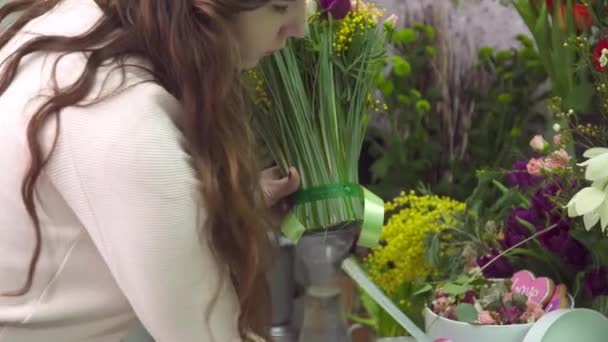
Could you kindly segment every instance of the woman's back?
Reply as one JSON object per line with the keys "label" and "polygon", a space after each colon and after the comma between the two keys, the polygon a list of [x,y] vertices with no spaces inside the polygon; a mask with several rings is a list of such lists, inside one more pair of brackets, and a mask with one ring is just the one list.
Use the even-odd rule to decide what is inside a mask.
{"label": "woman's back", "polygon": [[[0,296],[0,341],[21,342],[119,341],[135,321],[135,311],[142,322],[159,341],[210,341],[212,336],[220,342],[239,340],[237,333],[238,303],[232,285],[223,268],[217,265],[205,239],[198,235],[202,207],[196,179],[188,157],[182,150],[182,135],[171,119],[182,111],[176,100],[160,86],[152,82],[140,83],[149,77],[136,67],[126,71],[126,85],[133,85],[101,102],[84,107],[69,107],[62,110],[57,145],[37,184],[38,214],[40,220],[41,250],[31,289],[23,296]],[[0,98],[0,170],[0,293],[4,294],[21,289],[26,282],[31,257],[35,247],[35,230],[21,198],[21,184],[30,160],[26,134],[29,117],[44,101],[38,94],[49,94],[52,66],[58,55],[34,53],[23,60],[16,78]],[[57,8],[28,24],[25,29],[0,51],[1,61],[27,40],[39,34],[79,35],[89,29],[103,14],[93,0],[64,0]],[[69,85],[77,79],[85,68],[86,55],[73,53],[58,61],[57,78],[60,87]],[[108,66],[99,71],[93,95],[121,84],[121,73]],[[51,149],[57,121],[49,120],[42,131],[40,141],[45,153]]]}

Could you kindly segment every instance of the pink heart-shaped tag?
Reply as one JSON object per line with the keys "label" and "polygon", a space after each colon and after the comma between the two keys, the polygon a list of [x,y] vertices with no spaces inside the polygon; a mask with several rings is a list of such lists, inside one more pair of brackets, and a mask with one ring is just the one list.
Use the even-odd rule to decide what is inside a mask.
{"label": "pink heart-shaped tag", "polygon": [[511,290],[515,293],[526,295],[528,299],[528,301],[540,304],[540,305],[544,306],[553,294],[555,286],[554,282],[550,278],[542,277],[536,278],[532,272],[526,270],[515,273],[511,279],[512,283]]}

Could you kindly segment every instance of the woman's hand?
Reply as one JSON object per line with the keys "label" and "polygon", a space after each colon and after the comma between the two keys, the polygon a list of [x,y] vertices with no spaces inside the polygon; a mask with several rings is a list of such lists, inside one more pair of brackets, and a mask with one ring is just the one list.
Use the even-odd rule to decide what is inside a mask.
{"label": "woman's hand", "polygon": [[271,209],[270,222],[273,226],[279,226],[282,222],[285,216],[293,204],[290,197],[294,193],[300,188],[300,177],[298,171],[292,167],[289,168],[288,176],[281,178],[280,167],[274,167],[262,171],[260,181],[266,204]]}

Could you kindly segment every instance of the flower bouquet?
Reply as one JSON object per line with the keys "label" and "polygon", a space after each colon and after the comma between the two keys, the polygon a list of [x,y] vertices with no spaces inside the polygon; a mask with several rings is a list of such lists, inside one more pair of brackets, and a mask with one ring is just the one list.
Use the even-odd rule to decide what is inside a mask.
{"label": "flower bouquet", "polygon": [[462,276],[454,282],[449,283],[437,288],[431,305],[426,310],[426,326],[427,332],[431,338],[445,337],[456,342],[463,341],[484,341],[488,340],[509,342],[522,341],[532,325],[549,312],[564,308],[570,308],[573,304],[564,285],[556,286],[550,278],[536,278],[530,271],[519,271],[510,279],[491,280]]}
{"label": "flower bouquet", "polygon": [[[295,195],[295,205],[282,227],[283,233],[292,240],[297,240],[306,232],[340,228],[353,222],[362,222],[363,230],[359,241],[360,245],[371,247],[377,243],[383,220],[383,203],[379,198],[359,185],[358,174],[358,162],[364,136],[371,112],[378,104],[372,97],[374,82],[384,63],[387,37],[392,30],[391,21],[381,21],[383,11],[363,1],[339,0],[321,0],[312,12],[305,38],[289,41],[286,47],[261,63],[258,68],[248,73],[255,88],[252,99],[255,105],[254,124],[275,161],[285,170],[290,166],[295,166],[301,174],[302,189]],[[315,5],[317,0],[311,0],[310,4]]]}

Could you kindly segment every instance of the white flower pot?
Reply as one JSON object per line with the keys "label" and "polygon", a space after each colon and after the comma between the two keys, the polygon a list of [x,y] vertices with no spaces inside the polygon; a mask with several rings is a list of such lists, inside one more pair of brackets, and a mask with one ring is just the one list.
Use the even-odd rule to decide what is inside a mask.
{"label": "white flower pot", "polygon": [[[480,341],[503,342],[522,342],[534,323],[525,324],[503,325],[475,325],[448,319],[436,314],[427,307],[425,310],[425,327],[427,335],[433,340],[439,338],[447,338],[454,342],[467,342]],[[574,298],[569,294],[571,309],[574,307]]]}
{"label": "white flower pot", "polygon": [[521,342],[524,338],[532,326],[532,323],[528,324],[504,325],[475,325],[448,319],[438,315],[428,308],[425,308],[425,325],[426,331],[431,340],[442,338],[448,338],[454,342],[490,341],[493,342]]}
{"label": "white flower pot", "polygon": [[409,336],[403,336],[401,337],[392,337],[378,338],[377,337],[376,342],[416,342],[416,341],[413,337]]}

